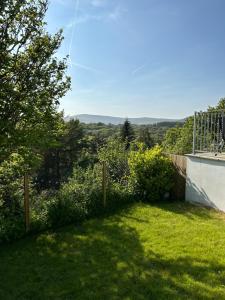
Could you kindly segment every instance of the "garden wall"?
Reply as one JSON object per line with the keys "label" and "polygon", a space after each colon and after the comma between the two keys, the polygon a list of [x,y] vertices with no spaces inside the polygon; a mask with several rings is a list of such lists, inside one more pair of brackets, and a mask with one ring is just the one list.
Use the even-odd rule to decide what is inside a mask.
{"label": "garden wall", "polygon": [[169,156],[171,159],[174,165],[176,170],[176,174],[174,180],[174,187],[172,191],[172,198],[175,199],[179,200],[183,200],[185,199],[185,195],[186,177],[186,169],[187,159],[185,156],[179,155],[169,154]]}
{"label": "garden wall", "polygon": [[198,203],[225,211],[225,159],[213,157],[199,155],[187,155],[187,169],[186,192],[186,200],[192,202]]}

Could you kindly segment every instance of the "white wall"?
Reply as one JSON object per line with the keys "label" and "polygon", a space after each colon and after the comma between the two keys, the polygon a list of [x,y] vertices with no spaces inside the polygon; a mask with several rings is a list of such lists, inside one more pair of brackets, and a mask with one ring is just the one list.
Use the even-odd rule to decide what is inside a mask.
{"label": "white wall", "polygon": [[187,160],[187,169],[186,192],[186,201],[197,202],[209,206],[216,208],[225,212],[225,160],[220,160],[188,155]]}

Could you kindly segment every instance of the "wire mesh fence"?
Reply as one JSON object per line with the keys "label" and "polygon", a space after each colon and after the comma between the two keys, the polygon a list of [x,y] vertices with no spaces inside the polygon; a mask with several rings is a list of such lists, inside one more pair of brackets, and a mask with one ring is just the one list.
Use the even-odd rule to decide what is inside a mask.
{"label": "wire mesh fence", "polygon": [[[0,217],[4,216],[11,224],[20,222],[24,228],[24,231],[28,232],[32,226],[33,218],[31,217],[35,214],[41,214],[43,206],[40,201],[48,199],[48,196],[57,195],[57,190],[52,189],[52,195],[51,193],[51,189],[40,191],[37,190],[35,184],[35,175],[26,173],[21,176],[21,174],[10,179],[12,182],[1,180],[0,183],[0,202],[2,201],[0,208]],[[125,159],[123,162],[119,161],[99,161],[96,175],[99,179],[93,180],[91,179],[95,173],[94,168],[87,183],[84,176],[84,181],[77,185],[77,191],[73,190],[72,195],[74,202],[79,201],[79,193],[84,193],[78,189],[90,187],[89,193],[100,191],[96,194],[98,198],[97,203],[101,203],[99,209],[102,211],[107,210],[118,204],[117,201],[123,201],[127,191],[128,185],[128,177],[129,171],[128,164]],[[67,183],[65,182],[61,184],[61,187]],[[76,182],[74,185],[74,189],[76,189]],[[87,199],[89,196],[87,193],[86,195]]]}
{"label": "wire mesh fence", "polygon": [[[169,189],[172,188],[171,180],[174,172],[172,166],[170,169],[169,160],[164,157],[159,156],[158,150],[153,150],[154,158],[150,154],[148,159],[154,159],[155,163],[147,163],[146,156],[142,157],[141,165],[138,158],[138,176],[135,172],[134,165],[137,159],[135,151],[133,158],[125,150],[119,154],[116,150],[115,155],[106,155],[92,166],[85,168],[75,165],[71,177],[68,177],[66,181],[61,182],[59,189],[54,189],[54,185],[50,188],[41,190],[35,183],[37,174],[22,174],[23,170],[17,175],[6,172],[0,179],[0,242],[6,237],[4,231],[10,231],[13,235],[18,223],[22,224],[18,237],[29,231],[35,232],[45,229],[83,221],[91,217],[96,217],[125,207],[126,205],[136,201],[154,201],[160,199],[169,199],[170,195]],[[146,164],[149,169],[142,172]],[[160,167],[165,163],[165,169]],[[1,220],[4,215],[4,224]],[[156,173],[159,168],[159,174]],[[142,151],[139,155],[143,155]],[[164,186],[168,186],[165,190]],[[1,209],[4,210],[2,214]]]}
{"label": "wire mesh fence", "polygon": [[225,113],[224,109],[219,111],[203,112],[196,112],[194,116],[194,121],[193,144],[193,153],[204,153],[208,152],[218,154],[216,153],[221,153],[225,151],[224,147],[225,135]]}

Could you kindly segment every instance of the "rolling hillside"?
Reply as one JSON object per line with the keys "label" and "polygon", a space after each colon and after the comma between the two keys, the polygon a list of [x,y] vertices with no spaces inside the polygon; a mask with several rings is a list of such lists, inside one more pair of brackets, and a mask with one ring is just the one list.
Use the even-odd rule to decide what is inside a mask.
{"label": "rolling hillside", "polygon": [[[88,123],[98,123],[100,122],[106,124],[115,124],[113,125],[123,124],[123,123],[126,118],[109,116],[99,115],[81,114],[77,114],[79,115],[70,116],[66,116],[65,119],[67,121],[71,119],[78,119],[81,121],[79,122]],[[132,124],[142,125],[143,124],[152,124],[164,122],[183,122],[184,120],[160,118],[142,117],[138,118],[128,118]]]}

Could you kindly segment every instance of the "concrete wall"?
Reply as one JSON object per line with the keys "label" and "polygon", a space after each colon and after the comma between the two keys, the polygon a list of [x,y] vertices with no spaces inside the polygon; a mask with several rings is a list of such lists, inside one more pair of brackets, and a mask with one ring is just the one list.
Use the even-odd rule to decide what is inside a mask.
{"label": "concrete wall", "polygon": [[185,156],[180,155],[168,154],[174,165],[176,172],[175,176],[174,177],[174,184],[171,194],[172,199],[179,200],[183,200],[185,199],[185,195],[186,175],[186,167],[187,157]]}
{"label": "concrete wall", "polygon": [[208,206],[216,208],[225,212],[225,160],[217,160],[217,159],[201,157],[189,155],[187,158],[187,164],[186,195],[186,201],[196,202]]}

